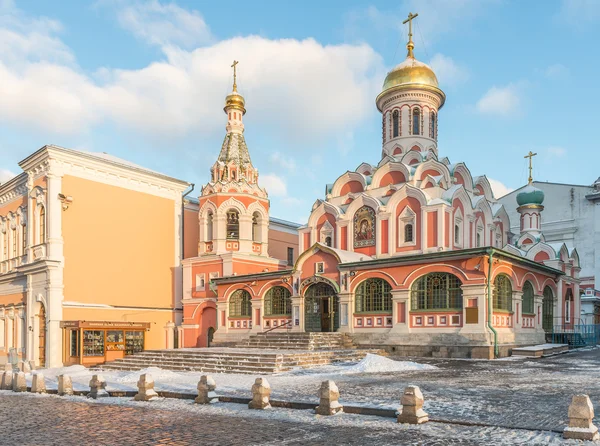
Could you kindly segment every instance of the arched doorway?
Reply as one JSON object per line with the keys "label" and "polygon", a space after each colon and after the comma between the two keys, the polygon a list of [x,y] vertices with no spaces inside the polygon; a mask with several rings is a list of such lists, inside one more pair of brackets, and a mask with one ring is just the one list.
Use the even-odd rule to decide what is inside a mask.
{"label": "arched doorway", "polygon": [[307,289],[304,294],[305,322],[305,332],[335,332],[339,327],[339,299],[333,287],[327,283],[321,282],[310,285]]}
{"label": "arched doorway", "polygon": [[215,330],[212,326],[208,329],[207,336],[207,347],[211,347],[211,345],[213,341]]}
{"label": "arched doorway", "polygon": [[38,316],[39,320],[39,325],[38,323],[39,331],[39,337],[38,341],[39,345],[39,364],[40,368],[44,368],[46,364],[45,357],[46,359],[46,314],[44,305],[40,303],[40,308]]}

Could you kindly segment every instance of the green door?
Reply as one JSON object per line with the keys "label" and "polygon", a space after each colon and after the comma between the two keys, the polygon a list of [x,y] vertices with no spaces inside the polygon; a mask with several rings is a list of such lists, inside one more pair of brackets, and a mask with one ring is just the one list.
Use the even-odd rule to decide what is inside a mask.
{"label": "green door", "polygon": [[543,292],[542,313],[542,326],[545,332],[552,333],[553,329],[553,321],[554,319],[553,315],[554,303],[554,299],[552,291],[549,287],[546,287]]}
{"label": "green door", "polygon": [[310,286],[305,293],[304,299],[305,311],[305,332],[335,332],[339,327],[339,299],[331,285],[324,283],[317,283]]}

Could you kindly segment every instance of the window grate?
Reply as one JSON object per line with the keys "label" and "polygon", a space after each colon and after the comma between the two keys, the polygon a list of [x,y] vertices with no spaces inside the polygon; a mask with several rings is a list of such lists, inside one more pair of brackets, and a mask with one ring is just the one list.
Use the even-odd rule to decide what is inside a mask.
{"label": "window grate", "polygon": [[280,286],[275,286],[267,291],[264,302],[265,310],[265,316],[280,315],[291,315],[291,293],[287,288]]}
{"label": "window grate", "polygon": [[463,305],[461,282],[456,276],[448,273],[431,273],[417,279],[411,288],[411,306],[412,310],[431,310],[435,309],[446,310],[453,310],[462,309]]}
{"label": "window grate", "polygon": [[244,290],[237,290],[232,293],[230,298],[229,305],[229,317],[251,317],[252,313],[252,308],[251,297],[248,291]]}
{"label": "window grate", "polygon": [[390,284],[385,280],[376,278],[371,278],[360,283],[356,291],[356,312],[392,312],[391,288]]}
{"label": "window grate", "polygon": [[509,277],[503,274],[501,274],[496,277],[494,281],[493,302],[493,308],[499,310],[512,311],[512,287]]}

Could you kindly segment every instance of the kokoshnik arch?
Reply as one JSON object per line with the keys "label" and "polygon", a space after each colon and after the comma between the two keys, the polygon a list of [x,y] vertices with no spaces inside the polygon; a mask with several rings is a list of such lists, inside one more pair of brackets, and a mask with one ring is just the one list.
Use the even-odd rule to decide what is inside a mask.
{"label": "kokoshnik arch", "polygon": [[233,91],[225,99],[226,133],[220,153],[197,200],[190,197],[194,185],[101,153],[90,153],[46,145],[19,163],[23,172],[0,187],[0,363],[13,351],[22,359],[50,366],[75,363],[94,364],[146,349],[197,347],[238,342],[252,334],[266,330],[337,331],[350,334],[356,344],[381,347],[400,354],[491,358],[508,354],[510,347],[540,343],[553,325],[571,326],[580,312],[578,253],[564,244],[546,243],[542,230],[543,192],[530,183],[517,194],[520,234],[512,234],[506,209],[494,198],[486,176],[472,176],[466,165],[438,155],[438,117],[446,98],[432,69],[415,58],[411,33],[406,60],[389,72],[375,103],[382,116],[382,144],[380,161],[375,166],[365,162],[326,186],[324,199],[315,200],[307,225],[301,227],[269,216],[268,192],[262,188],[244,137],[245,100],[238,91],[235,61]]}

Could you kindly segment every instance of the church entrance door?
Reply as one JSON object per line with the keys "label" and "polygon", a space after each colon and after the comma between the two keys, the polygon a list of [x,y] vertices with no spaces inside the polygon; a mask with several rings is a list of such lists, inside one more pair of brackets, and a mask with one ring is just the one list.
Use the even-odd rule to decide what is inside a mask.
{"label": "church entrance door", "polygon": [[304,298],[305,314],[305,332],[335,332],[339,327],[339,299],[332,286],[326,283],[317,283],[312,285],[306,290]]}

